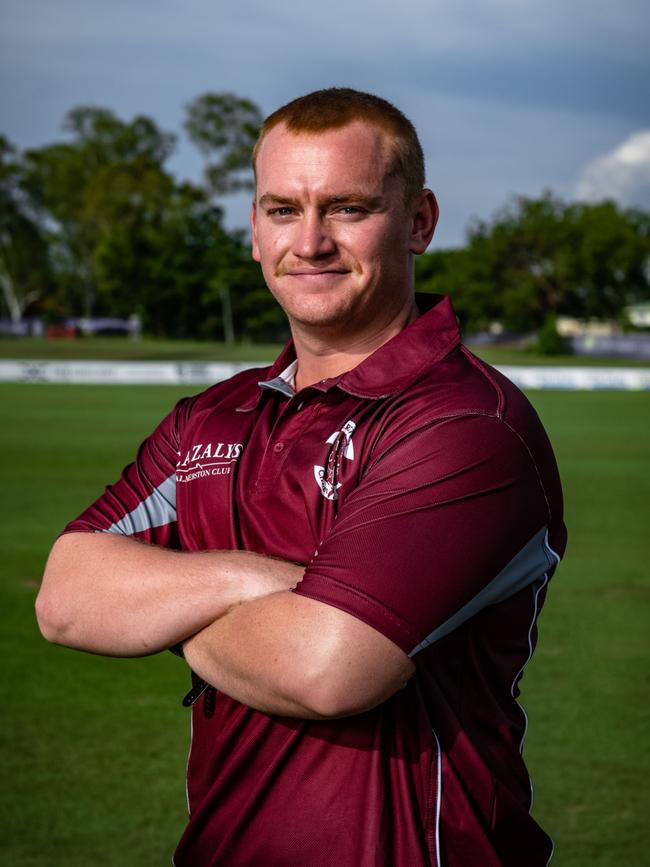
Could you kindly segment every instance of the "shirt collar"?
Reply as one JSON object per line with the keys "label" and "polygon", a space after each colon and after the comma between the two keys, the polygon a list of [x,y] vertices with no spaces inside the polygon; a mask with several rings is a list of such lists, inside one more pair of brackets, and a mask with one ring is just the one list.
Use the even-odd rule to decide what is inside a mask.
{"label": "shirt collar", "polygon": [[273,390],[278,391],[290,398],[294,396],[295,392],[295,379],[298,363],[297,359],[294,358],[287,367],[282,370],[276,377],[258,382],[259,387],[263,390]]}
{"label": "shirt collar", "polygon": [[336,383],[338,387],[355,396],[379,399],[395,394],[417,379],[423,372],[445,356],[460,343],[460,333],[455,313],[448,296],[418,294],[415,300],[422,314],[401,332],[373,353],[355,368],[341,375]]}
{"label": "shirt collar", "polygon": [[[336,386],[349,394],[363,398],[378,399],[387,397],[401,390],[414,381],[428,368],[446,355],[460,343],[460,331],[450,299],[446,296],[425,294],[416,294],[416,302],[422,314],[418,318],[353,369],[335,377],[316,383],[311,387],[325,392]],[[251,410],[258,404],[263,390],[277,390],[289,397],[295,393],[293,385],[297,363],[293,342],[289,341],[263,381],[259,382],[260,390],[252,399],[241,406],[240,410]]]}
{"label": "shirt collar", "polygon": [[258,382],[259,390],[254,393],[251,398],[239,406],[236,410],[242,412],[254,410],[260,401],[264,391],[278,391],[288,397],[292,397],[296,393],[290,380],[295,378],[295,372],[297,368],[297,361],[293,341],[289,340],[276,360],[268,370],[265,379]]}

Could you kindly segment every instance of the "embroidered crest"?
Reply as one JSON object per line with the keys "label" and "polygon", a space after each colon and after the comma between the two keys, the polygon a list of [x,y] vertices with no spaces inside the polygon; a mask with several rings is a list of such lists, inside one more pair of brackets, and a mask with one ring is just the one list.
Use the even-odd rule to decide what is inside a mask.
{"label": "embroidered crest", "polygon": [[354,460],[354,448],[352,440],[352,434],[356,428],[356,423],[349,419],[342,427],[327,438],[326,443],[331,445],[326,466],[314,465],[313,469],[314,477],[323,497],[329,500],[336,500],[341,483],[337,481],[341,456],[348,460]]}

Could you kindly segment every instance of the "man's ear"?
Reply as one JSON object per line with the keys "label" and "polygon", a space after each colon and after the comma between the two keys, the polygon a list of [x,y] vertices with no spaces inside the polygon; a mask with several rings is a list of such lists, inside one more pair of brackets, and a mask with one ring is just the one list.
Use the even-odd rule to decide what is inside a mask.
{"label": "man's ear", "polygon": [[259,246],[257,240],[257,229],[256,225],[257,215],[255,199],[253,200],[251,208],[250,221],[251,226],[252,248],[252,257],[255,261],[260,262]]}
{"label": "man's ear", "polygon": [[433,237],[439,214],[438,204],[434,193],[428,189],[423,189],[413,207],[412,228],[409,248],[411,252],[417,255],[424,253]]}

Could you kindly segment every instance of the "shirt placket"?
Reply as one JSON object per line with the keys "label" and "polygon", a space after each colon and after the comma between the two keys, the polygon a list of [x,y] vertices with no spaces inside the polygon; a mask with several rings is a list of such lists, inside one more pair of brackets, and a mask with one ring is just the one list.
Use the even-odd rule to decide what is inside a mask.
{"label": "shirt placket", "polygon": [[254,493],[265,493],[277,483],[293,446],[307,428],[318,411],[321,395],[314,395],[309,398],[300,394],[288,399],[278,394],[273,396],[273,400],[285,401],[285,405],[279,411],[265,447],[253,488]]}

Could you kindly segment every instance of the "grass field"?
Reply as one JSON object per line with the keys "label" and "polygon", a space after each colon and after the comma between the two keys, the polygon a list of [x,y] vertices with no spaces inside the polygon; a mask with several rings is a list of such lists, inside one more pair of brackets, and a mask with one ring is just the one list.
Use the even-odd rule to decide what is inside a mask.
{"label": "grass field", "polygon": [[245,344],[239,343],[231,345],[211,341],[165,340],[143,338],[138,340],[118,337],[102,337],[52,340],[43,338],[0,338],[0,358],[59,360],[63,359],[90,360],[159,361],[271,361],[278,355],[279,346],[274,344]]}
{"label": "grass field", "polygon": [[[236,361],[269,362],[278,356],[280,346],[275,344],[227,344],[210,341],[188,341],[151,339],[145,338],[138,340],[116,337],[83,338],[74,340],[35,338],[17,339],[0,337],[0,358],[52,360],[68,359],[87,360],[160,361]],[[553,365],[572,365],[650,366],[650,360],[605,359],[575,356],[544,356],[531,351],[503,346],[469,347],[491,364]]]}
{"label": "grass field", "polygon": [[[0,430],[5,461],[1,518],[3,626],[0,645],[4,667],[1,733],[3,778],[0,861],[12,867],[87,867],[91,865],[149,866],[166,865],[184,823],[184,775],[190,721],[179,700],[186,688],[183,662],[167,654],[139,661],[108,660],[49,646],[40,638],[33,617],[33,603],[47,550],[62,525],[92,500],[133,454],[135,444],[186,389],[167,387],[101,387],[3,384],[0,389],[5,418]],[[554,579],[540,624],[540,646],[523,682],[523,701],[531,721],[525,752],[535,783],[535,813],[557,842],[553,867],[633,867],[650,863],[648,776],[648,650],[650,451],[650,396],[644,393],[534,393],[530,393],[554,441],[565,486],[570,537],[567,557]]]}

